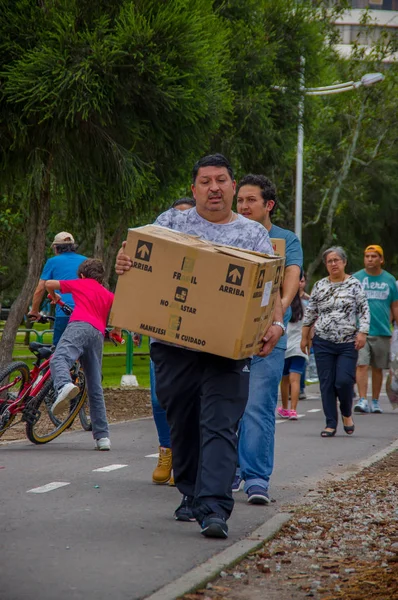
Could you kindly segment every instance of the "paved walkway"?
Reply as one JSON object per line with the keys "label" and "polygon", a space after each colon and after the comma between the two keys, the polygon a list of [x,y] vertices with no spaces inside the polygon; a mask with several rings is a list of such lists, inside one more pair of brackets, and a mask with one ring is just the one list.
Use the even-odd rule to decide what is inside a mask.
{"label": "paved walkway", "polygon": [[35,597],[45,600],[130,600],[143,598],[248,534],[276,513],[283,504],[297,500],[319,480],[333,471],[340,471],[388,446],[397,436],[398,412],[393,413],[385,397],[381,401],[385,415],[357,415],[355,436],[346,436],[341,428],[335,438],[323,440],[319,435],[324,422],[316,387],[307,388],[309,399],[299,404],[300,419],[296,422],[277,421],[276,466],[270,495],[277,501],[266,507],[248,506],[244,492],[236,493],[236,506],[230,522],[230,537],[227,541],[203,539],[196,523],[176,523],[172,516],[180,498],[177,489],[151,485],[151,473],[156,461],[156,435],[152,420],[148,419],[110,426],[113,446],[110,453],[95,452],[90,434],[81,431],[65,434],[47,446],[37,447],[25,441],[0,446],[0,547],[2,579],[1,600],[24,600]]}

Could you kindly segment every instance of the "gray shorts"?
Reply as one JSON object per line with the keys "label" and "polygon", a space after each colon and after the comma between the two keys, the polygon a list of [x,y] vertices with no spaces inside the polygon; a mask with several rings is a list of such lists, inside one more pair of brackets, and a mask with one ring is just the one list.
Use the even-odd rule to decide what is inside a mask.
{"label": "gray shorts", "polygon": [[391,337],[385,336],[368,336],[365,346],[359,351],[357,365],[360,366],[370,366],[381,369],[388,369],[390,364],[390,349]]}

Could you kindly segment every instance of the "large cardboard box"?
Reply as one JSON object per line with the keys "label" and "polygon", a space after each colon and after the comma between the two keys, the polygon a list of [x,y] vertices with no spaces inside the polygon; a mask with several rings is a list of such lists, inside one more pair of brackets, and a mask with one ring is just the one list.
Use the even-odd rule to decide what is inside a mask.
{"label": "large cardboard box", "polygon": [[112,325],[151,336],[160,340],[234,359],[240,359],[256,353],[261,344],[261,339],[272,320],[276,296],[285,259],[215,244],[159,226],[149,225],[128,230],[126,254],[131,257],[133,264],[131,269],[118,279],[114,302],[110,317]]}
{"label": "large cardboard box", "polygon": [[274,253],[279,256],[285,257],[286,249],[286,240],[282,238],[271,238],[271,242],[273,247]]}

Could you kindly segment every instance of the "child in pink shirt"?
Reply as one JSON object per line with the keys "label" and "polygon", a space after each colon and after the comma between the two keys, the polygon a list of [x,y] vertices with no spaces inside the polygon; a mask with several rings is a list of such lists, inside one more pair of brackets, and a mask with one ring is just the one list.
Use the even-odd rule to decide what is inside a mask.
{"label": "child in pink shirt", "polygon": [[[56,301],[60,298],[54,291],[59,290],[63,293],[71,293],[75,303],[75,307],[64,332],[51,359],[50,366],[52,376],[57,397],[52,407],[53,414],[58,415],[63,412],[68,402],[79,394],[80,389],[71,380],[70,369],[76,360],[80,360],[85,376],[87,385],[93,436],[96,443],[96,448],[100,450],[110,450],[109,430],[102,386],[102,359],[104,336],[109,312],[113,302],[114,295],[103,286],[104,270],[102,261],[95,259],[88,259],[80,264],[77,274],[79,279],[67,281],[47,280],[45,286],[51,297]],[[121,333],[116,328],[110,333]]]}

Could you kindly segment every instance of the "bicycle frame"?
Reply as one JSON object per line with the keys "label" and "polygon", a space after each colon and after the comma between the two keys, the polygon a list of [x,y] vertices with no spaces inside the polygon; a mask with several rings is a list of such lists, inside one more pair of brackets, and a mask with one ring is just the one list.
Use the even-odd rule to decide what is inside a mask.
{"label": "bicycle frame", "polygon": [[[50,376],[49,363],[50,365],[50,357],[43,362],[44,363],[38,364],[36,362],[29,374],[29,379],[24,386],[16,399],[12,403],[7,402],[7,407],[10,415],[15,415],[22,411],[26,408],[28,400],[39,393]],[[2,387],[0,391],[6,390],[12,387],[16,382],[15,380]],[[47,370],[37,382],[37,380],[41,372],[47,369]],[[1,400],[0,404],[4,404]]]}

